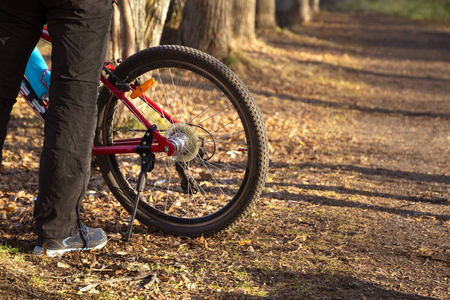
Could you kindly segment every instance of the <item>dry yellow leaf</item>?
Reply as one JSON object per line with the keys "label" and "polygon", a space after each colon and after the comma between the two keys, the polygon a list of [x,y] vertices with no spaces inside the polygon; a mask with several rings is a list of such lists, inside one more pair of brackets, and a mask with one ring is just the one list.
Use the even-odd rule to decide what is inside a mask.
{"label": "dry yellow leaf", "polygon": [[14,212],[18,210],[14,207],[12,206],[5,206],[7,207],[3,207],[1,210],[9,211],[13,211]]}
{"label": "dry yellow leaf", "polygon": [[247,245],[251,244],[251,240],[249,239],[245,240],[243,240],[238,243],[241,245]]}

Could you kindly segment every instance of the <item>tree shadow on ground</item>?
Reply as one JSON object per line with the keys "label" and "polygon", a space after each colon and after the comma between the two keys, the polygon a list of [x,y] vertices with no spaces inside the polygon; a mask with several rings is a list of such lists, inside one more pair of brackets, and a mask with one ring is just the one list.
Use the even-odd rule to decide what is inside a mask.
{"label": "tree shadow on ground", "polygon": [[[434,204],[446,206],[450,206],[448,199],[442,198],[436,198],[416,197],[412,196],[396,195],[387,193],[373,192],[361,190],[346,188],[338,186],[320,185],[303,184],[299,184],[294,186],[305,190],[328,191],[332,191],[344,194],[357,195],[362,196],[373,197],[377,197],[389,199],[401,200],[421,203],[425,203],[423,202]],[[267,187],[278,186],[292,186],[291,184],[279,183],[270,183],[266,184]]]}
{"label": "tree shadow on ground", "polygon": [[320,106],[341,109],[349,109],[359,111],[365,113],[380,113],[394,115],[400,115],[412,117],[424,117],[435,118],[450,119],[450,114],[445,113],[431,112],[417,112],[404,110],[383,108],[379,107],[367,107],[356,104],[344,103],[340,103],[318,99],[309,98],[297,97],[282,93],[274,93],[262,91],[252,90],[252,93],[266,97],[276,97],[281,99],[295,101],[316,106]]}
{"label": "tree shadow on ground", "polygon": [[[293,166],[300,168],[310,168],[327,169],[336,170],[353,171],[361,174],[370,175],[380,175],[384,177],[397,178],[405,179],[413,181],[441,183],[450,185],[450,176],[444,175],[426,174],[414,172],[395,170],[391,170],[383,168],[373,168],[356,166],[344,164],[325,164],[319,163],[305,162]],[[281,162],[275,162],[270,166],[277,168],[287,167],[291,167],[292,165],[287,163]]]}
{"label": "tree shadow on ground", "polygon": [[[363,203],[357,201],[331,198],[322,196],[301,194],[284,191],[276,191],[272,192],[264,192],[262,198],[270,198],[288,201],[304,201],[320,205],[340,207],[346,207],[366,209],[404,216],[407,215],[419,217],[422,216],[434,217],[439,220],[443,221],[450,220],[450,215],[444,214],[437,214],[397,208]],[[450,185],[450,176],[442,175],[425,174],[413,172],[400,171],[396,171],[380,168],[370,168],[347,165],[337,165],[314,163],[304,163],[293,165],[281,162],[271,163],[271,168],[281,168],[294,167],[300,169],[313,168],[355,172],[361,174],[386,178],[415,181],[413,182],[437,183]],[[285,186],[294,187],[305,190],[328,191],[343,194],[385,198],[385,199],[402,200],[421,203],[428,203],[443,206],[450,206],[449,199],[441,197],[432,198],[398,195],[373,191],[366,191],[338,186],[334,186],[307,184],[295,184],[279,182],[273,182],[271,183],[266,183],[266,187],[281,187]]]}
{"label": "tree shadow on ground", "polygon": [[[432,82],[450,83],[450,79],[444,78],[440,78],[436,76],[413,76],[401,74],[392,74],[380,72],[371,71],[355,68],[337,65],[329,63],[324,62],[301,60],[296,59],[296,63],[302,64],[319,65],[323,69],[327,69],[335,71],[345,72],[355,74],[359,74],[368,75],[386,78],[393,79],[404,79],[421,82],[421,81]],[[374,83],[371,80],[370,83]]]}
{"label": "tree shadow on ground", "polygon": [[[321,70],[325,70],[344,77],[347,75],[352,75],[350,76],[358,75],[358,81],[362,81],[372,86],[378,86],[386,88],[391,85],[398,88],[399,82],[402,82],[402,85],[412,88],[420,88],[421,91],[435,92],[435,86],[438,84],[444,88],[450,84],[450,79],[446,78],[441,78],[435,75],[416,76],[394,73],[390,73],[368,70],[329,63],[321,61],[303,60],[293,58],[290,60],[300,66],[317,65]],[[382,79],[381,81],[375,79]],[[388,81],[384,80],[388,78]]]}
{"label": "tree shadow on ground", "polygon": [[274,192],[272,193],[263,193],[262,198],[268,198],[277,199],[291,201],[300,201],[312,203],[317,205],[326,206],[343,207],[365,209],[375,211],[383,212],[402,216],[429,217],[433,217],[439,220],[444,221],[450,220],[450,215],[444,215],[436,214],[425,212],[421,212],[413,210],[408,210],[396,208],[380,206],[378,205],[367,204],[355,201],[346,200],[342,200],[320,196],[305,195],[301,194],[301,195],[294,193],[283,192],[282,198],[278,192]]}
{"label": "tree shadow on ground", "polygon": [[435,298],[411,294],[407,294],[386,289],[378,285],[362,281],[352,276],[334,271],[331,273],[324,270],[315,272],[308,271],[300,272],[289,271],[289,267],[283,267],[274,269],[250,268],[245,270],[252,278],[262,286],[270,287],[270,293],[266,296],[253,296],[242,293],[235,293],[225,292],[212,294],[220,299],[279,299],[283,298],[288,299],[409,299],[426,300]]}
{"label": "tree shadow on ground", "polygon": [[[450,33],[430,29],[417,22],[404,18],[393,17],[372,13],[360,13],[344,14],[334,13],[320,15],[316,18],[320,26],[298,26],[291,28],[294,33],[313,37],[326,42],[318,45],[312,45],[300,42],[295,43],[277,42],[277,46],[283,47],[318,48],[323,51],[337,51],[342,52],[338,45],[346,44],[346,52],[384,59],[388,58],[427,61],[450,61]],[[365,53],[361,54],[357,49],[365,48]],[[422,55],[426,52],[434,55]],[[327,24],[325,28],[322,24]]]}

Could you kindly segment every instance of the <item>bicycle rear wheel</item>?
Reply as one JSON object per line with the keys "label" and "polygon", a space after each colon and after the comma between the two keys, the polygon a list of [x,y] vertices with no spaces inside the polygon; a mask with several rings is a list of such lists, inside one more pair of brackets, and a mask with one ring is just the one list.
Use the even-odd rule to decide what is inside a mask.
{"label": "bicycle rear wheel", "polygon": [[[118,78],[128,83],[139,85],[153,78],[155,82],[145,94],[171,117],[164,116],[140,98],[132,99],[128,98],[151,123],[156,125],[161,134],[184,145],[182,152],[170,157],[163,153],[156,153],[155,167],[148,175],[147,185],[141,196],[136,218],[144,224],[175,235],[192,236],[209,235],[229,227],[244,217],[259,198],[264,185],[268,166],[267,136],[262,118],[256,104],[249,91],[231,70],[212,57],[197,50],[181,46],[159,46],[141,51],[122,62],[108,79],[114,84]],[[130,111],[126,106],[104,87],[98,97],[99,115],[95,145],[100,146],[115,145],[124,140],[141,139],[147,128]],[[97,160],[104,178],[113,194],[127,211],[131,212],[136,195],[135,189],[140,169],[140,157],[136,154],[97,155]]]}

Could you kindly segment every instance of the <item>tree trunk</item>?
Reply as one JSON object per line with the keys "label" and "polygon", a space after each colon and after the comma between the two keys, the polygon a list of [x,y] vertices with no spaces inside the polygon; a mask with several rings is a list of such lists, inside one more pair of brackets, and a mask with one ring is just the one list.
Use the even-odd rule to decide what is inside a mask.
{"label": "tree trunk", "polygon": [[121,25],[121,34],[122,46],[121,44],[122,52],[122,57],[128,57],[137,51],[136,45],[136,39],[135,30],[132,13],[130,4],[128,0],[121,0],[119,6]]}
{"label": "tree trunk", "polygon": [[315,14],[319,13],[320,11],[320,0],[311,0],[311,5],[312,13]]}
{"label": "tree trunk", "polygon": [[276,16],[277,22],[281,27],[285,27],[290,26],[301,23],[306,23],[310,22],[312,18],[311,11],[309,3],[310,0],[276,0]]}
{"label": "tree trunk", "polygon": [[110,52],[107,57],[112,58],[120,58],[121,56],[121,48],[120,27],[120,14],[118,9],[115,9],[111,26],[111,30],[109,48],[109,52]]}
{"label": "tree trunk", "polygon": [[211,54],[219,59],[223,59],[229,56],[230,48],[232,26],[231,25],[232,1],[228,0],[187,0],[184,7],[182,19],[179,31],[179,39],[181,44],[196,48]]}
{"label": "tree trunk", "polygon": [[169,0],[120,0],[118,7],[115,11],[111,29],[111,36],[109,48],[109,55],[115,58],[125,58],[140,50],[159,44],[169,5]]}
{"label": "tree trunk", "polygon": [[187,0],[171,0],[170,2],[169,9],[167,15],[166,26],[171,28],[178,29],[181,22],[183,8],[186,1]]}
{"label": "tree trunk", "polygon": [[232,16],[233,28],[233,37],[237,43],[244,40],[253,40],[255,37],[255,24],[256,4],[256,0],[233,0]]}
{"label": "tree trunk", "polygon": [[310,0],[300,0],[300,18],[302,23],[309,23],[312,19],[312,12],[310,6]]}
{"label": "tree trunk", "polygon": [[[146,40],[145,34],[147,13],[146,10],[146,0],[128,0],[130,9],[134,27],[133,27],[135,43],[135,48],[132,54],[136,51],[147,48],[145,40]],[[123,1],[124,0],[120,0],[119,3]],[[154,0],[149,2],[155,2]]]}
{"label": "tree trunk", "polygon": [[281,27],[285,27],[290,26],[298,22],[299,22],[299,0],[276,0],[276,18],[277,24]]}
{"label": "tree trunk", "polygon": [[276,27],[275,10],[275,0],[257,0],[256,3],[256,19],[255,21],[256,25],[256,29],[275,29]]}
{"label": "tree trunk", "polygon": [[145,13],[143,18],[139,19],[142,21],[138,24],[140,27],[140,35],[136,38],[141,42],[139,50],[154,46],[159,45],[162,33],[166,19],[170,1],[166,0],[138,0],[143,2],[143,8]]}

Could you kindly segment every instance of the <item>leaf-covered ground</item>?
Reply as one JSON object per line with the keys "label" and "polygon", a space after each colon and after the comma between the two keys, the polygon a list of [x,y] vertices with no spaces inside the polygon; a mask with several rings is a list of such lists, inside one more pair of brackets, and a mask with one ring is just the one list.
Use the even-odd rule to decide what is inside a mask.
{"label": "leaf-covered ground", "polygon": [[93,192],[85,198],[83,215],[87,224],[101,227],[109,233],[109,244],[101,251],[68,254],[61,259],[30,256],[35,238],[32,233],[32,202],[37,192],[37,173],[43,126],[34,119],[21,100],[15,108],[4,152],[5,164],[0,183],[0,244],[18,248],[18,252],[5,246],[0,252],[0,299],[167,299],[239,299],[243,298],[296,299],[450,299],[450,29],[449,25],[422,23],[380,15],[323,12],[310,25],[261,34],[260,39],[237,52],[232,66],[250,88],[263,113],[269,134],[271,162],[266,187],[254,213],[232,230],[210,238],[187,239],[168,236],[136,224],[132,243],[123,242],[120,233],[126,229],[129,216],[109,193],[99,173],[94,172],[90,187]]}

